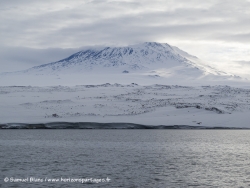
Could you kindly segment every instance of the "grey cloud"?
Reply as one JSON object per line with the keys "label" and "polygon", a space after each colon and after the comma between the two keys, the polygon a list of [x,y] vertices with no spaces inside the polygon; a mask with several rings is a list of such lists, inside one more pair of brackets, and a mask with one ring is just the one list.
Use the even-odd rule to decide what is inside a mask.
{"label": "grey cloud", "polygon": [[0,47],[0,53],[1,61],[2,67],[0,65],[0,72],[2,72],[1,68],[7,71],[17,71],[23,69],[29,68],[33,66],[39,65],[52,62],[57,61],[66,57],[82,49],[78,48],[66,49],[55,48],[41,49],[36,49],[21,47]]}
{"label": "grey cloud", "polygon": [[[22,61],[33,62],[37,64],[29,50],[23,52],[27,57],[16,56],[16,60],[12,58],[4,48],[8,49],[7,46],[14,46],[45,49],[49,48],[76,48],[87,45],[110,44],[124,45],[147,41],[151,41],[166,42],[167,40],[176,41],[188,41],[192,46],[194,42],[204,41],[213,42],[226,42],[224,43],[236,42],[243,45],[250,39],[250,21],[249,17],[250,11],[250,2],[246,0],[237,1],[221,0],[209,0],[205,1],[195,0],[170,0],[166,1],[162,0],[157,0],[153,1],[149,0],[79,0],[72,1],[64,0],[53,0],[49,1],[31,0],[10,0],[6,1],[0,1],[0,44],[5,47],[1,49],[0,53],[4,55],[6,60],[8,58],[14,61]],[[53,54],[45,53],[44,58],[49,57],[46,61],[53,57]]]}
{"label": "grey cloud", "polygon": [[[241,23],[238,19],[241,14],[235,14],[230,17],[228,9],[234,5],[215,4],[209,7],[189,8],[180,7],[170,11],[153,11],[155,10],[137,12],[129,14],[122,11],[120,12],[116,10],[124,10],[124,5],[132,4],[136,7],[140,7],[141,3],[130,2],[102,1],[103,6],[92,7],[94,6],[86,7],[90,10],[82,11],[85,5],[79,8],[69,9],[65,9],[58,11],[54,11],[31,17],[31,18],[13,22],[16,24],[1,24],[1,31],[5,37],[2,42],[8,42],[12,40],[18,45],[25,44],[28,46],[34,46],[45,45],[42,47],[55,47],[61,44],[68,47],[74,47],[75,41],[79,41],[78,38],[81,37],[90,43],[98,42],[88,37],[90,33],[100,39],[99,43],[107,42],[108,43],[110,39],[115,38],[121,43],[136,37],[140,40],[140,36],[147,36],[150,41],[157,36],[161,37],[166,33],[172,37],[181,38],[185,37],[190,40],[204,39],[225,40],[225,37],[220,37],[223,32],[227,33],[229,32],[234,33],[240,30],[250,30],[249,26],[245,24],[247,22]],[[147,34],[150,29],[151,35]],[[225,9],[220,7],[225,5]],[[112,12],[117,13],[112,16]],[[130,36],[125,35],[129,32]],[[76,37],[69,36],[69,34],[73,35]],[[220,1],[225,3],[226,1]],[[75,44],[79,46],[80,44]]]}
{"label": "grey cloud", "polygon": [[220,36],[220,40],[229,41],[241,43],[244,43],[249,44],[250,38],[250,31],[249,33],[233,34],[229,35],[225,34],[222,36]]}
{"label": "grey cloud", "polygon": [[247,65],[250,66],[250,61],[236,61],[234,62],[238,63],[243,66]]}
{"label": "grey cloud", "polygon": [[[206,38],[220,40],[224,38],[222,37],[218,39],[218,35],[221,35],[221,33],[228,33],[228,29],[232,32],[240,27],[243,29],[247,26],[232,22],[230,24],[219,21],[212,21],[208,22],[204,20],[200,23],[190,23],[192,22],[186,23],[181,19],[175,19],[178,23],[171,23],[172,19],[172,14],[166,13],[158,13],[157,16],[153,13],[156,16],[152,16],[152,14],[148,14],[133,16],[126,16],[115,18],[106,19],[92,23],[73,26],[71,27],[65,27],[58,31],[55,31],[52,35],[56,36],[61,39],[65,36],[76,33],[80,38],[89,38],[93,43],[108,41],[118,41],[123,42],[127,41],[132,42],[136,39],[142,42],[146,38],[150,40],[157,38],[166,37],[174,37],[180,39],[191,39],[189,40],[208,39]],[[162,19],[162,22],[158,22],[159,19]],[[166,24],[162,23],[164,19]],[[212,30],[214,32],[207,32]]]}

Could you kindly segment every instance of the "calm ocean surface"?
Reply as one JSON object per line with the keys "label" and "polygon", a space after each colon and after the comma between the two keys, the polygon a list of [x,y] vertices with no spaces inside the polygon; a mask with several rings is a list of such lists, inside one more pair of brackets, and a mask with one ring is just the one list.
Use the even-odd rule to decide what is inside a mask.
{"label": "calm ocean surface", "polygon": [[[0,130],[0,187],[103,187],[147,187],[151,188],[178,187],[250,187],[250,131],[244,130]],[[105,182],[95,183],[94,181],[107,181]],[[49,182],[54,180],[58,182]]]}

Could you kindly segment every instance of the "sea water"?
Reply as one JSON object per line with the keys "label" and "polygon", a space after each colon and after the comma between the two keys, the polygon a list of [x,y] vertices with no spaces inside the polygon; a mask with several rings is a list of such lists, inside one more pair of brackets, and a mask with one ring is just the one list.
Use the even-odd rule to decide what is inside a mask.
{"label": "sea water", "polygon": [[244,130],[0,130],[0,187],[103,187],[157,187],[161,188],[166,187],[250,187],[250,131]]}

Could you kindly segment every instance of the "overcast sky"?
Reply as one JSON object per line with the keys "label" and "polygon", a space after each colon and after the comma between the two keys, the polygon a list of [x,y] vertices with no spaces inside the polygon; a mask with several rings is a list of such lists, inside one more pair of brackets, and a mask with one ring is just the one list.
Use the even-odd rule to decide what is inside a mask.
{"label": "overcast sky", "polygon": [[235,1],[223,0],[208,0],[204,1],[198,0],[122,0],[34,0],[0,0],[0,72],[24,69],[40,64],[56,61],[70,55],[85,46],[102,45],[126,45],[149,41],[153,41],[167,43],[171,45],[177,46],[183,50],[204,60],[226,69],[230,64],[231,69],[238,69],[250,65],[250,0],[239,0]]}

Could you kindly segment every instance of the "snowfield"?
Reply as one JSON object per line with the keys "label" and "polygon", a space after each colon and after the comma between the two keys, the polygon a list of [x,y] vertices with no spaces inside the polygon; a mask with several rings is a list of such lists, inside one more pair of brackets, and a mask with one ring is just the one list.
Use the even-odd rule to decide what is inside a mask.
{"label": "snowfield", "polygon": [[33,87],[29,86],[4,86],[0,87],[0,124],[11,123],[37,123],[60,122],[88,122],[111,123],[132,123],[148,125],[183,125],[194,126],[217,127],[233,127],[250,128],[250,89],[237,88],[228,86],[196,86],[192,87],[173,85],[156,85],[143,86],[133,83],[128,85],[114,84],[106,84],[98,85],[82,85],[69,87],[65,86]]}

